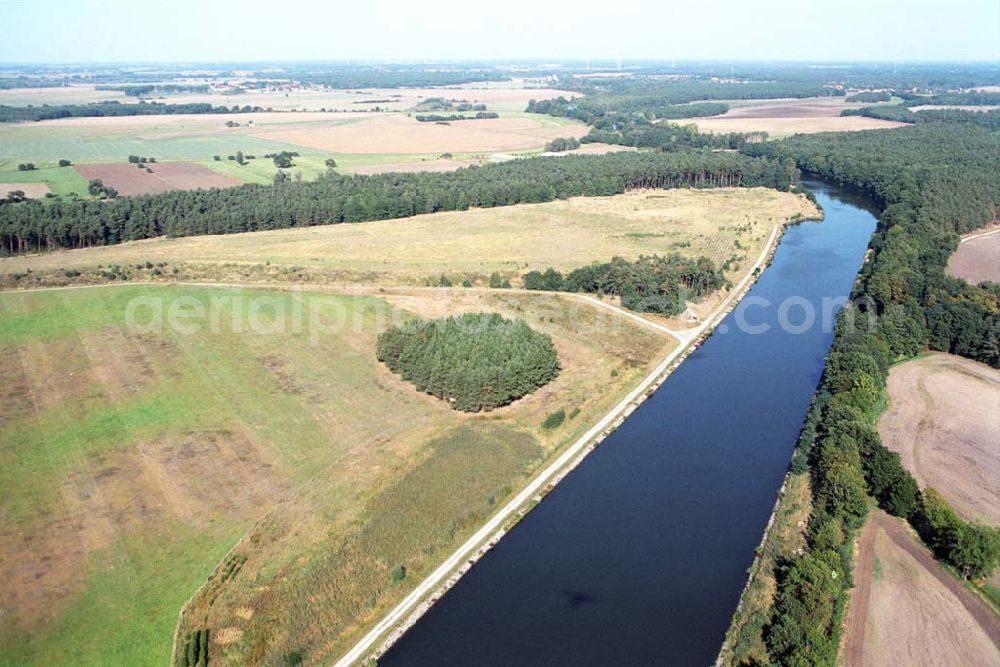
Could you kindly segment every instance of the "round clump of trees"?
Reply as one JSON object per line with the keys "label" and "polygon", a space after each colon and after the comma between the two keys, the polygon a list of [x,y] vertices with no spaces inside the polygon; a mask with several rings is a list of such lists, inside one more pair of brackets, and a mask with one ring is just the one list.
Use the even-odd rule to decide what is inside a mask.
{"label": "round clump of trees", "polygon": [[507,404],[537,389],[556,377],[560,369],[558,357],[550,337],[533,329],[522,319],[508,320],[498,314],[475,313],[433,320],[416,320],[387,330],[378,337],[376,358],[420,390],[445,400],[455,409],[470,412],[493,409]]}

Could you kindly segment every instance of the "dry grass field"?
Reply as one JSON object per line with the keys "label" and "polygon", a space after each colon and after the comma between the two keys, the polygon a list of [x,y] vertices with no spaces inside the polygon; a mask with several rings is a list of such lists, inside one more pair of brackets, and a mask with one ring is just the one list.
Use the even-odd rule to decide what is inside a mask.
{"label": "dry grass field", "polygon": [[962,278],[974,284],[986,281],[1000,282],[1000,229],[985,235],[978,235],[962,242],[957,250],[949,259],[947,270],[948,274],[957,277]]}
{"label": "dry grass field", "polygon": [[855,116],[840,117],[840,112],[845,109],[866,106],[862,104],[847,104],[840,98],[806,98],[796,99],[741,101],[733,104],[727,113],[717,117],[685,119],[677,122],[696,125],[700,131],[715,133],[738,132],[766,132],[774,138],[799,133],[811,133],[833,131],[847,131],[896,127],[903,124],[894,122]]}
{"label": "dry grass field", "polygon": [[[670,338],[592,306],[550,295],[429,292],[382,299],[326,293],[120,285],[59,291],[0,294],[0,486],[7,490],[0,497],[0,664],[165,664],[179,609],[209,577],[187,621],[212,630],[212,662],[280,661],[297,652],[310,659],[333,654],[367,621],[394,602],[542,462],[589,427],[675,343]],[[563,367],[558,379],[515,404],[487,414],[462,414],[410,387],[374,360],[375,335],[389,322],[422,313],[487,311],[522,317],[553,337]],[[153,325],[152,312],[195,312],[200,307],[206,315],[182,318],[182,327]],[[541,428],[545,416],[561,407],[574,416],[556,430]],[[141,328],[126,326],[134,299],[142,300]],[[396,565],[407,567],[402,582],[390,576]],[[241,545],[209,579],[228,549]]]}
{"label": "dry grass field", "polygon": [[550,140],[560,137],[583,137],[590,129],[580,122],[532,114],[522,114],[495,119],[469,120],[447,123],[419,122],[415,118],[401,114],[368,114],[350,124],[298,126],[292,127],[257,128],[253,135],[257,138],[301,146],[334,154],[343,153],[365,154],[432,153],[540,149]]}
{"label": "dry grass field", "polygon": [[879,431],[886,446],[900,453],[904,465],[914,476],[922,488],[929,486],[939,491],[960,516],[1000,526],[1000,372],[983,364],[947,354],[933,354],[900,364],[892,368],[888,379],[889,408],[879,421]]}
{"label": "dry grass field", "polygon": [[159,162],[147,165],[146,169],[139,169],[136,164],[124,163],[112,163],[76,165],[75,170],[87,179],[100,179],[107,186],[113,187],[122,195],[128,196],[175,190],[183,190],[232,187],[241,184],[242,181],[222,175],[200,164],[189,162]]}
{"label": "dry grass field", "polygon": [[618,255],[634,258],[642,254],[678,252],[691,256],[706,255],[721,266],[727,259],[737,258],[726,273],[733,281],[760,252],[773,226],[797,216],[816,216],[816,207],[803,196],[761,188],[743,189],[637,191],[607,198],[576,198],[548,203],[425,215],[404,219],[229,235],[147,240],[120,245],[13,258],[0,258],[0,273],[39,271],[152,261],[211,265],[218,280],[236,280],[242,277],[241,265],[297,266],[314,270],[310,279],[344,283],[415,285],[445,273],[460,282],[466,276],[478,284],[496,270],[516,279],[527,270],[554,267],[565,271]]}
{"label": "dry grass field", "polygon": [[[394,403],[368,413],[373,424],[372,442],[355,442],[352,447],[377,450],[385,462],[366,492],[354,495],[350,507],[337,499],[343,492],[331,493],[325,480],[308,485],[252,530],[234,553],[243,564],[238,577],[204,590],[189,609],[182,631],[202,627],[222,630],[226,638],[239,638],[214,647],[215,657],[229,664],[285,659],[299,652],[308,662],[326,662],[335,657],[437,565],[438,560],[487,518],[511,493],[560,448],[582,434],[600,413],[609,409],[624,388],[636,382],[674,343],[630,326],[621,326],[615,315],[546,295],[489,294],[448,291],[433,296],[412,292],[385,296],[393,305],[424,315],[487,310],[526,318],[530,324],[552,335],[564,367],[556,381],[509,407],[486,415],[461,415],[448,410],[439,402],[416,394],[409,399],[434,408],[435,418],[400,420]],[[552,433],[538,427],[546,415],[561,407],[574,416]],[[353,449],[336,464],[351,480],[370,471],[356,461]],[[386,422],[407,421],[410,430],[399,436],[376,432]],[[280,355],[290,370],[310,367],[311,359],[292,362],[293,355]],[[395,582],[391,573],[398,564],[406,567],[405,579]],[[393,454],[407,441],[411,455],[405,459]],[[379,383],[398,387],[391,377]]]}
{"label": "dry grass field", "polygon": [[859,552],[854,573],[856,586],[851,592],[842,645],[842,658],[846,667],[895,667],[899,665],[956,665],[986,667],[1000,664],[1000,619],[975,593],[965,587],[939,564],[902,522],[878,510],[870,514],[859,541]]}

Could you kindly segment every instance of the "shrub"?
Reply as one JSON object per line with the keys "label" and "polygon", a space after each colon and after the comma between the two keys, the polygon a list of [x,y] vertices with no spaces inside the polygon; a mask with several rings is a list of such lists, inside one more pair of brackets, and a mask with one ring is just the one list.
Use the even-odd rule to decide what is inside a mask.
{"label": "shrub", "polygon": [[549,430],[554,429],[562,425],[567,417],[564,409],[560,408],[560,409],[548,415],[542,423],[542,427]]}
{"label": "shrub", "polygon": [[61,167],[67,167],[72,165],[71,161],[67,159],[60,159],[58,162],[58,166]]}

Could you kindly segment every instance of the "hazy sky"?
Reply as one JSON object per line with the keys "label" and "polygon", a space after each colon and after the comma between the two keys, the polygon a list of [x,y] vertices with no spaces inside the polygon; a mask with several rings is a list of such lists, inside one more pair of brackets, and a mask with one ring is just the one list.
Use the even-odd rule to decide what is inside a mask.
{"label": "hazy sky", "polygon": [[546,58],[598,57],[704,59],[884,60],[943,59],[1000,60],[1000,0],[712,0],[595,2],[586,0],[557,3],[550,0],[101,0],[0,0],[0,62],[188,61],[309,60],[388,58]]}

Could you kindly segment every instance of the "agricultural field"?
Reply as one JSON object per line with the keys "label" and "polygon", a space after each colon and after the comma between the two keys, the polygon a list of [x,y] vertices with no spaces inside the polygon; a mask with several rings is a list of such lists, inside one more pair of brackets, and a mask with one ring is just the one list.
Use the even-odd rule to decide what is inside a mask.
{"label": "agricultural field", "polygon": [[12,106],[76,104],[83,104],[114,100],[124,103],[130,99],[121,92],[113,91],[97,91],[95,85],[75,84],[64,86],[33,88],[20,88],[0,89],[0,105]]}
{"label": "agricultural field", "polygon": [[125,163],[101,163],[76,166],[76,170],[86,179],[99,179],[107,186],[113,187],[122,195],[128,196],[175,190],[203,188],[223,188],[241,184],[242,181],[221,174],[203,165],[190,162],[158,162],[139,169],[136,164]]}
{"label": "agricultural field", "polygon": [[[271,183],[277,168],[264,155],[285,151],[301,153],[288,173],[293,177],[314,178],[325,171],[325,159],[335,157],[340,171],[351,173],[377,173],[385,171],[436,171],[485,162],[495,152],[540,153],[549,140],[564,136],[583,136],[588,130],[582,123],[522,113],[529,100],[556,96],[566,91],[526,86],[524,80],[443,88],[333,90],[310,87],[238,95],[181,93],[157,100],[169,103],[205,102],[229,106],[237,104],[272,108],[276,111],[247,114],[227,114],[70,118],[30,123],[0,123],[0,183],[47,182],[53,193],[87,195],[86,180],[69,181],[54,167],[61,158],[83,165],[124,162],[129,155],[155,157],[159,163],[174,161],[196,162],[237,182]],[[135,102],[122,94],[79,85],[53,88],[0,90],[0,105],[77,103],[114,99]],[[502,118],[437,124],[417,122],[410,113],[429,97],[483,104]],[[258,157],[241,166],[227,159],[238,151]],[[16,172],[18,163],[35,162],[38,172]],[[217,187],[209,177],[187,187]],[[227,120],[238,123],[238,127],[226,127]]]}
{"label": "agricultural field", "polygon": [[1000,619],[988,605],[941,566],[902,521],[877,510],[871,513],[861,533],[854,575],[856,586],[851,592],[841,646],[843,663],[846,667],[913,665],[995,665],[1000,663]]}
{"label": "agricultural field", "polygon": [[469,120],[446,123],[422,122],[404,114],[372,114],[353,119],[350,123],[314,125],[299,124],[287,127],[256,127],[254,135],[260,138],[304,147],[334,154],[403,154],[487,152],[540,149],[550,140],[560,137],[582,137],[589,131],[588,127],[576,121],[533,114],[513,114],[494,119]]}
{"label": "agricultural field", "polygon": [[705,255],[724,268],[726,276],[735,283],[761,251],[773,227],[793,219],[816,217],[819,210],[804,196],[761,188],[732,189],[637,191],[606,198],[576,198],[548,203],[432,214],[403,219],[228,235],[146,240],[113,246],[0,259],[0,272],[49,271],[141,262],[185,264],[200,271],[189,278],[242,281],[249,271],[268,280],[281,280],[282,267],[294,266],[305,271],[296,279],[330,283],[416,285],[446,273],[456,284],[466,278],[480,285],[496,270],[517,281],[525,271],[550,267],[565,271],[618,255],[633,259],[643,254],[679,252],[692,257]]}
{"label": "agricultural field", "polygon": [[911,472],[921,487],[934,487],[961,517],[1000,526],[1000,372],[984,364],[948,354],[931,354],[892,367],[888,381],[889,407],[879,421],[879,431],[886,446],[901,455],[903,465]]}
{"label": "agricultural field", "polygon": [[948,274],[957,277],[962,278],[974,284],[985,281],[1000,282],[1000,230],[995,229],[987,232],[979,233],[963,240],[955,253],[950,256],[947,268]]}
{"label": "agricultural field", "polygon": [[[250,105],[278,111],[328,111],[349,112],[370,111],[376,107],[384,111],[408,111],[428,98],[437,98],[486,105],[492,111],[522,112],[529,100],[574,95],[570,92],[551,88],[543,79],[515,79],[510,81],[482,82],[443,87],[404,88],[333,89],[310,85],[289,85],[238,94],[226,94],[222,89],[205,93],[181,92],[142,98],[170,104],[209,103],[217,106]],[[139,100],[117,91],[99,91],[94,85],[75,84],[61,87],[0,89],[0,105],[17,106],[35,105],[82,104],[114,100],[125,104]],[[206,83],[210,80],[192,80],[186,81],[172,81],[164,83]],[[249,80],[239,79],[231,83],[241,83]]]}
{"label": "agricultural field", "polygon": [[14,164],[0,163],[0,196],[5,196],[9,190],[16,189],[24,190],[29,196],[34,196],[28,191],[35,187],[44,197],[44,191],[40,190],[41,186],[45,186],[46,190],[62,196],[74,193],[82,196],[87,194],[88,181],[71,167],[59,167],[54,163],[47,165],[39,164],[35,170],[25,171],[19,171]]}
{"label": "agricultural field", "polygon": [[[181,643],[192,628],[210,628],[212,660],[329,658],[406,591],[546,460],[589,427],[676,344],[670,337],[569,297],[544,294],[388,291],[379,298],[314,292],[122,285],[68,290],[0,294],[0,411],[0,477],[3,519],[0,532],[0,663],[161,664],[168,662],[178,612],[204,582],[182,623]],[[375,361],[375,336],[386,324],[421,314],[483,311],[526,318],[531,326],[552,336],[563,369],[554,381],[512,405],[484,414],[460,414],[438,399],[419,393]],[[542,428],[547,415],[561,407],[570,415],[559,428]],[[170,313],[182,313],[180,326],[170,325]]]}
{"label": "agricultural field", "polygon": [[28,199],[39,199],[44,197],[50,190],[48,184],[44,182],[10,182],[8,183],[0,182],[0,196],[6,196],[8,192],[17,191],[21,191]]}
{"label": "agricultural field", "polygon": [[804,98],[800,99],[761,100],[729,102],[731,109],[725,114],[713,117],[685,119],[676,123],[697,125],[698,131],[712,133],[743,132],[767,132],[770,137],[780,137],[800,133],[810,133],[834,131],[848,131],[894,127],[903,125],[899,123],[858,116],[840,116],[841,110],[866,106],[862,104],[845,103],[842,98]]}

